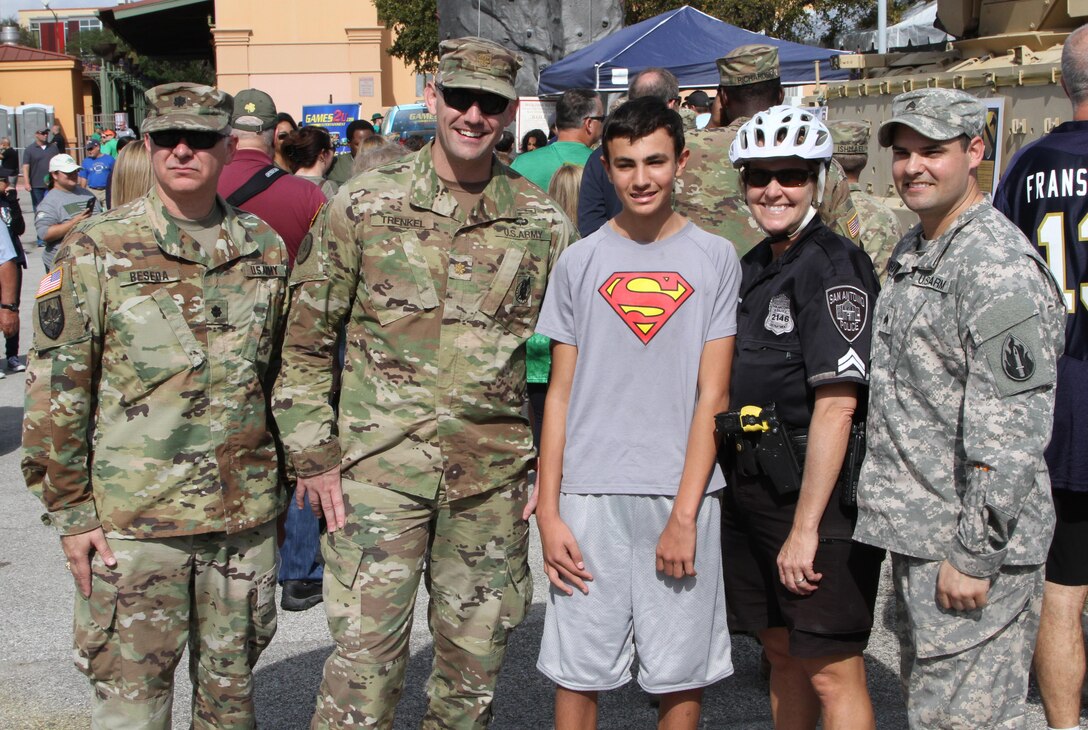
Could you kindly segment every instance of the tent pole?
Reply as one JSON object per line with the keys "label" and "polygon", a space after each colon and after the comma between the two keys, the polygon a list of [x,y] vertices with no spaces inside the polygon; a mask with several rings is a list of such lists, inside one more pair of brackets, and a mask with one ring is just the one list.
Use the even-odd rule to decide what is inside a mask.
{"label": "tent pole", "polygon": [[881,54],[887,54],[887,0],[877,0],[878,12],[878,29],[877,33],[878,43],[878,52]]}

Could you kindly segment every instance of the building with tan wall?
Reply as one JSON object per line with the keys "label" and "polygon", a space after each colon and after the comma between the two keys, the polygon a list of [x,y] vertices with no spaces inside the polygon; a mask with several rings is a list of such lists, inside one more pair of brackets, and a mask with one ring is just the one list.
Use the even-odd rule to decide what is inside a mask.
{"label": "building with tan wall", "polygon": [[89,96],[90,90],[85,88],[82,65],[78,59],[62,54],[14,45],[0,45],[0,104],[15,107],[31,104],[41,104],[54,106],[54,119],[59,121],[66,133],[70,145],[75,144],[76,115],[84,113],[86,100],[85,93]]}
{"label": "building with tan wall", "polygon": [[306,2],[273,4],[256,0],[216,0],[213,34],[219,86],[232,94],[244,88],[260,88],[271,95],[280,109],[298,117],[304,104],[360,103],[365,117],[394,104],[415,102],[422,95],[422,82],[400,61],[384,52],[393,42],[392,34],[379,20],[373,3],[344,0],[310,0]]}

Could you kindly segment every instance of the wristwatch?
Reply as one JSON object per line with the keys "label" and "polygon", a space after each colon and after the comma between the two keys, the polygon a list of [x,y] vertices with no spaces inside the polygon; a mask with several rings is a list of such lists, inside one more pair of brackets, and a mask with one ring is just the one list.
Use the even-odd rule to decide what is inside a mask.
{"label": "wristwatch", "polygon": [[8,310],[14,312],[19,312],[19,305],[15,304],[6,304],[0,303],[0,309]]}

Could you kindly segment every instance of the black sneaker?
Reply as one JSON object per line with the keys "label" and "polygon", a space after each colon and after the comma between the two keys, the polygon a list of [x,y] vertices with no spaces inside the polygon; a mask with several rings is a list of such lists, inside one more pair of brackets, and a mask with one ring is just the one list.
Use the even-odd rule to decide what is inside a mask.
{"label": "black sneaker", "polygon": [[19,357],[15,356],[8,357],[6,362],[8,371],[14,373],[26,371],[26,367],[22,362]]}
{"label": "black sneaker", "polygon": [[322,602],[322,582],[311,580],[291,580],[282,582],[281,609],[288,611],[305,611]]}

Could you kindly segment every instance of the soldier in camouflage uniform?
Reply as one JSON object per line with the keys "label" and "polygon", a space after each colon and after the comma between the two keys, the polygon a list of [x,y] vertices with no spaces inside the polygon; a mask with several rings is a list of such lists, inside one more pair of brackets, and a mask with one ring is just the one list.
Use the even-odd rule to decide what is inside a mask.
{"label": "soldier in camouflage uniform", "polygon": [[[781,85],[777,49],[771,45],[756,44],[738,47],[717,61],[720,77],[718,93],[722,106],[722,126],[687,132],[685,138],[690,154],[688,164],[679,179],[674,205],[677,211],[705,230],[730,240],[741,257],[764,239],[765,235],[755,222],[746,204],[738,173],[728,159],[729,148],[741,125],[756,113],[782,103],[784,95]],[[830,228],[854,241],[859,242],[860,222],[851,200],[845,176],[836,162],[828,170],[819,213]]]}
{"label": "soldier in camouflage uniform", "polygon": [[188,645],[193,686],[194,728],[254,728],[252,668],[275,632],[275,519],[284,506],[276,441],[269,429],[273,361],[284,320],[287,285],[286,249],[278,235],[258,218],[230,208],[215,195],[217,177],[235,149],[229,130],[232,96],[206,86],[174,82],[147,91],[150,111],[143,127],[156,182],[145,197],[90,220],[69,234],[36,295],[23,439],[25,480],[48,510],[45,521],[57,527],[78,591],[75,601],[75,661],[94,684],[91,725],[96,728],[170,728],[174,669]]}
{"label": "soldier in camouflage uniform", "polygon": [[[306,494],[326,518],[324,599],[335,648],[324,669],[312,727],[391,727],[403,684],[414,600],[421,576],[426,580],[435,653],[424,728],[477,728],[489,723],[494,686],[510,630],[522,620],[532,597],[527,565],[527,522],[522,519],[533,440],[521,410],[525,397],[525,343],[533,331],[549,273],[574,234],[570,223],[546,194],[493,159],[492,149],[516,111],[514,79],[521,60],[490,40],[466,38],[442,41],[438,74],[424,96],[438,123],[435,141],[415,154],[351,179],[320,215],[295,262],[283,373],[273,400],[277,422],[298,477],[297,500]],[[338,415],[330,405],[340,328],[347,330]]]}
{"label": "soldier in camouflage uniform", "polygon": [[896,214],[878,198],[862,190],[859,180],[860,174],[867,164],[870,132],[870,122],[864,121],[833,120],[827,123],[834,140],[834,160],[840,164],[846,175],[852,201],[858,212],[860,224],[860,241],[863,248],[873,261],[877,273],[882,283],[886,280],[887,263],[893,249],[903,235],[903,229]]}
{"label": "soldier in camouflage uniform", "polygon": [[867,451],[858,491],[859,516],[854,538],[892,551],[902,671],[911,728],[1023,728],[1028,675],[1042,598],[1043,570],[1055,518],[1043,452],[1050,433],[1057,359],[1063,345],[1064,302],[1042,259],[1020,232],[989,204],[978,186],[976,170],[983,156],[983,105],[959,90],[928,89],[904,93],[893,100],[893,118],[880,126],[879,143],[893,146],[893,178],[904,203],[922,219],[896,246],[875,312]]}

